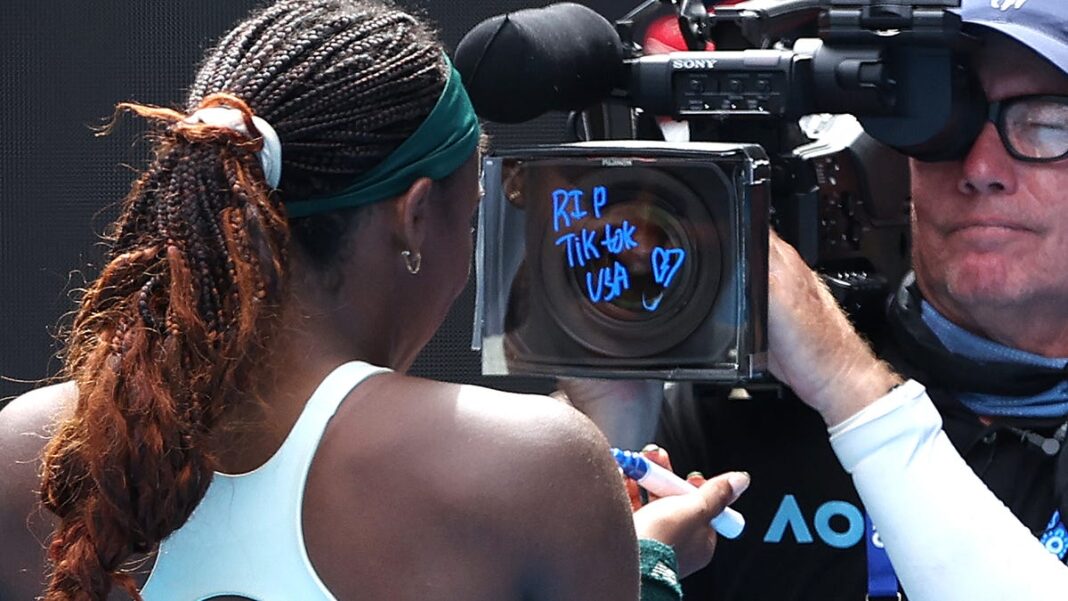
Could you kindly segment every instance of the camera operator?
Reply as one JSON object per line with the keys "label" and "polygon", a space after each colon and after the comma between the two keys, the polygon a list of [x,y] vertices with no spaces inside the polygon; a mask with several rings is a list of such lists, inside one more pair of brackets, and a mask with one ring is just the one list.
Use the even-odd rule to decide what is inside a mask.
{"label": "camera operator", "polygon": [[[789,245],[771,236],[769,317],[770,369],[794,394],[756,388],[730,391],[704,384],[669,387],[657,437],[679,472],[746,469],[754,482],[737,507],[747,518],[750,527],[738,540],[722,542],[711,565],[685,582],[686,599],[832,599],[897,598],[897,577],[912,600],[1053,599],[1068,590],[1068,533],[1061,519],[1068,507],[1068,452],[1063,452],[1068,403],[1068,233],[1068,61],[1068,3],[1051,0],[963,0],[961,11],[967,27],[984,42],[973,63],[990,103],[989,120],[964,158],[937,163],[911,162],[913,271],[889,301],[886,322],[869,334],[874,350],[857,334],[825,286]],[[620,416],[632,408],[657,406],[640,399],[641,386],[629,385],[634,395],[613,407],[607,387],[568,384],[571,399],[600,423],[615,444],[633,444],[651,432],[651,423]]]}

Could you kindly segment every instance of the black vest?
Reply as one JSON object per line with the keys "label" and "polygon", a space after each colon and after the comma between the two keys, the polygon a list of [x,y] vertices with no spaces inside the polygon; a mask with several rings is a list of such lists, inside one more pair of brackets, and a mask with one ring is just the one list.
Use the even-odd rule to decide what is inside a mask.
{"label": "black vest", "polygon": [[[863,601],[866,591],[865,541],[855,536],[856,514],[863,510],[850,479],[833,455],[822,419],[786,389],[753,387],[750,400],[729,399],[726,388],[695,383],[693,401],[675,400],[664,405],[657,441],[669,451],[676,472],[703,471],[707,476],[729,470],[750,470],[752,486],[734,506],[747,517],[747,530],[736,540],[721,539],[711,566],[684,580],[685,599],[706,601],[759,600]],[[1056,507],[1068,516],[1068,452],[1050,456],[1016,432],[1015,427],[1050,437],[1063,420],[998,420],[986,425],[957,400],[957,391],[1031,395],[1065,379],[1064,372],[971,361],[948,353],[920,318],[918,292],[908,279],[887,304],[887,319],[866,334],[878,354],[902,374],[924,383],[943,418],[945,433],[972,469],[1033,533],[1040,536]]]}

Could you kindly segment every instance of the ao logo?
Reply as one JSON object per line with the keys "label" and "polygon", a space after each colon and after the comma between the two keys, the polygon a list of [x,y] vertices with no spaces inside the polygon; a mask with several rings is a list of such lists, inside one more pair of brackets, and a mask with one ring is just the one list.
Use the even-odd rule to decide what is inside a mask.
{"label": "ao logo", "polygon": [[1020,9],[1028,0],[991,0],[991,7],[1005,11],[1012,9]]}
{"label": "ao logo", "polygon": [[[852,504],[842,501],[828,501],[818,507],[813,517],[812,523],[817,535],[827,545],[837,548],[848,548],[857,544],[864,535],[864,517],[860,510]],[[812,534],[796,500],[793,495],[785,495],[764,537],[765,543],[781,543],[787,527],[791,529],[797,544],[808,544],[814,541]],[[831,527],[830,520],[836,516],[844,517],[847,523],[846,529],[840,532]]]}
{"label": "ao logo", "polygon": [[1059,557],[1063,556],[1066,546],[1066,541],[1064,536],[1061,532],[1056,535],[1050,536],[1044,538],[1043,543],[1047,551]]}

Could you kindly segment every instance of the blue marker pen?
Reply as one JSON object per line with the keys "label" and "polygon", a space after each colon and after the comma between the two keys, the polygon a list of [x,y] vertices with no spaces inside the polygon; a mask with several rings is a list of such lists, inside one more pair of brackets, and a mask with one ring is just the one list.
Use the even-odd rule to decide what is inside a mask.
{"label": "blue marker pen", "polygon": [[[649,460],[638,453],[614,448],[610,451],[626,477],[631,478],[648,491],[661,497],[689,493],[697,490],[697,488],[672,472]],[[711,520],[710,525],[721,535],[730,539],[738,537],[744,529],[745,521],[743,515],[727,506],[722,513]]]}

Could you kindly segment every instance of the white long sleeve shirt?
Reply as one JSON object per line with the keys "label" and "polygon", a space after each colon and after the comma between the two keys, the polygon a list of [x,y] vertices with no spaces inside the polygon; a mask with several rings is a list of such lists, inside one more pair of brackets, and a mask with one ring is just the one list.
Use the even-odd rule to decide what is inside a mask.
{"label": "white long sleeve shirt", "polygon": [[1068,568],[1046,549],[995,496],[963,460],[943,431],[941,418],[921,384],[911,380],[830,430],[832,446],[845,469],[850,473],[910,601],[1046,601],[1068,598]]}

